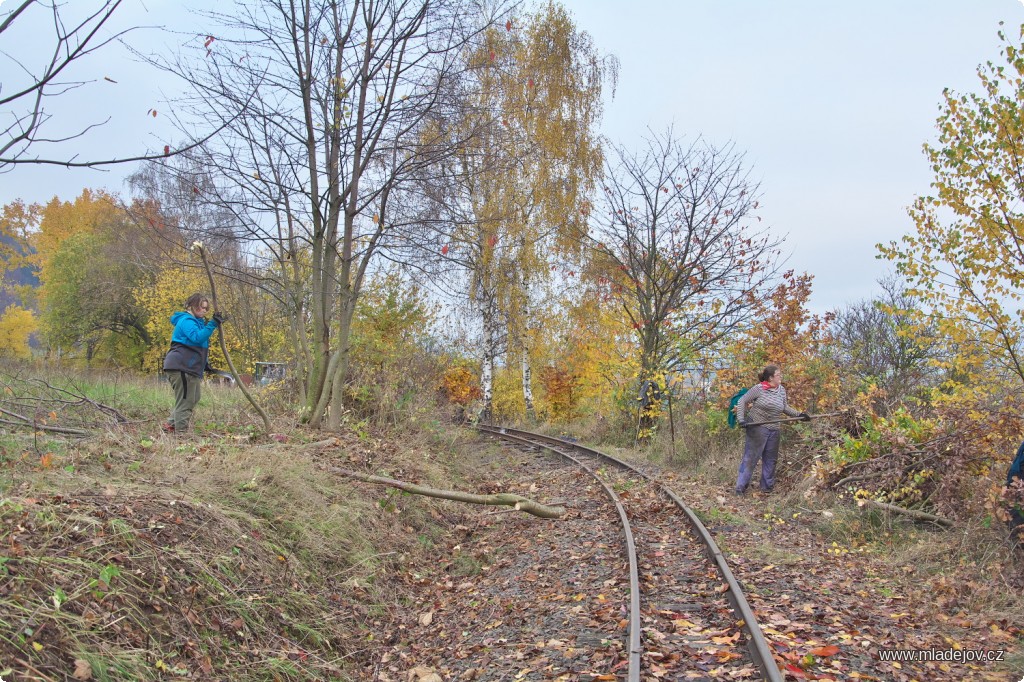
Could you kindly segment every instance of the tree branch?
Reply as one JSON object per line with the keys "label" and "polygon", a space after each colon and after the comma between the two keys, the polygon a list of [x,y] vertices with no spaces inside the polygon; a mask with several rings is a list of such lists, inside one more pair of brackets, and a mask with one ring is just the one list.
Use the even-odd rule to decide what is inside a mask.
{"label": "tree branch", "polygon": [[441,490],[384,477],[365,474],[334,466],[326,466],[327,471],[366,482],[399,489],[414,494],[466,503],[493,506],[510,506],[517,510],[542,518],[553,519],[561,518],[565,512],[565,508],[545,505],[515,494],[505,493],[482,495],[458,491]]}
{"label": "tree branch", "polygon": [[954,523],[949,519],[918,510],[914,510],[870,499],[866,499],[857,503],[863,506],[869,506],[894,513],[909,516],[917,520],[928,521],[948,528],[953,527]]}
{"label": "tree branch", "polygon": [[[235,383],[248,401],[258,413],[263,421],[265,435],[270,433],[270,422],[268,416],[261,406],[257,403],[241,380],[235,368],[226,344],[223,329],[218,325],[220,347],[224,355]],[[216,287],[212,272],[204,249],[201,243],[196,242],[192,245],[198,252],[202,260],[211,289],[211,296],[213,304],[214,312],[218,312]]]}

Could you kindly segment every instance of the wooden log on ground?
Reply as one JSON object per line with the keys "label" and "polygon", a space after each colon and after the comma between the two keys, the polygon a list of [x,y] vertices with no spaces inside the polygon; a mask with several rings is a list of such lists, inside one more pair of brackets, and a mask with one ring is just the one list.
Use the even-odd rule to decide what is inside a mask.
{"label": "wooden log on ground", "polygon": [[369,483],[388,486],[413,494],[473,504],[496,506],[508,506],[541,518],[554,519],[562,517],[565,513],[565,508],[545,505],[515,494],[505,493],[482,495],[458,491],[441,490],[384,477],[366,474],[334,466],[326,466],[327,471]]}
{"label": "wooden log on ground", "polygon": [[870,499],[859,501],[859,504],[869,506],[886,511],[908,516],[917,520],[932,522],[944,527],[951,528],[955,523],[949,519],[918,510],[914,510]]}

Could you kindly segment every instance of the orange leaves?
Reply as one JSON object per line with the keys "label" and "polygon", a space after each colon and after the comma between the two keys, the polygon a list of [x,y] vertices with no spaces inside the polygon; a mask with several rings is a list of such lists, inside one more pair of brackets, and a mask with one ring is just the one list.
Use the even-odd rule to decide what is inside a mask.
{"label": "orange leaves", "polygon": [[513,27],[512,21],[508,20],[505,25],[506,31],[511,32]]}
{"label": "orange leaves", "polygon": [[837,645],[828,645],[820,647],[811,650],[810,653],[816,656],[826,657],[835,655],[841,650]]}
{"label": "orange leaves", "polygon": [[730,645],[734,644],[739,640],[740,636],[740,632],[736,631],[733,635],[729,636],[722,636],[712,637],[712,641],[716,644],[723,645]]}
{"label": "orange leaves", "polygon": [[147,111],[147,115],[151,115],[153,118],[157,117],[157,110],[152,108]]}
{"label": "orange leaves", "polygon": [[449,251],[449,247],[448,245],[444,245],[441,249],[441,255],[447,255]]}
{"label": "orange leaves", "polygon": [[574,416],[580,398],[579,387],[579,378],[564,367],[556,366],[546,366],[539,372],[539,377],[549,403],[552,417],[557,420],[568,420]]}
{"label": "orange leaves", "polygon": [[475,376],[464,367],[453,367],[446,371],[442,379],[442,387],[450,403],[466,406],[471,402],[482,397],[482,393]]}

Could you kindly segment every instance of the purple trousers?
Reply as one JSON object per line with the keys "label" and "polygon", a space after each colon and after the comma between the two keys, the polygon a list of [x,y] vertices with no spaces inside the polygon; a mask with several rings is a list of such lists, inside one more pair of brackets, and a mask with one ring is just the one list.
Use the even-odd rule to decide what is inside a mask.
{"label": "purple trousers", "polygon": [[775,471],[778,457],[779,445],[779,429],[770,430],[765,426],[752,426],[747,428],[743,456],[740,463],[738,477],[735,489],[737,493],[744,493],[751,481],[754,469],[760,459],[762,464],[761,469],[760,489],[766,492],[771,491],[775,484]]}

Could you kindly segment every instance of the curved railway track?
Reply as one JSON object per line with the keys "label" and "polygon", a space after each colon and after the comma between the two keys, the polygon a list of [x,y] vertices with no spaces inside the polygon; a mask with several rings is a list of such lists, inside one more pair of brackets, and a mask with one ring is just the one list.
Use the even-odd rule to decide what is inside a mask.
{"label": "curved railway track", "polygon": [[783,678],[744,594],[717,545],[697,516],[675,493],[644,471],[599,451],[555,438],[507,427],[478,425],[480,431],[525,448],[543,450],[567,459],[594,478],[613,503],[622,526],[629,569],[628,613],[626,617],[628,665],[626,679],[630,682],[657,678],[686,679],[687,665],[701,646],[706,646],[704,660],[711,659],[722,677],[741,677],[743,667],[753,665],[763,680],[782,682]]}

